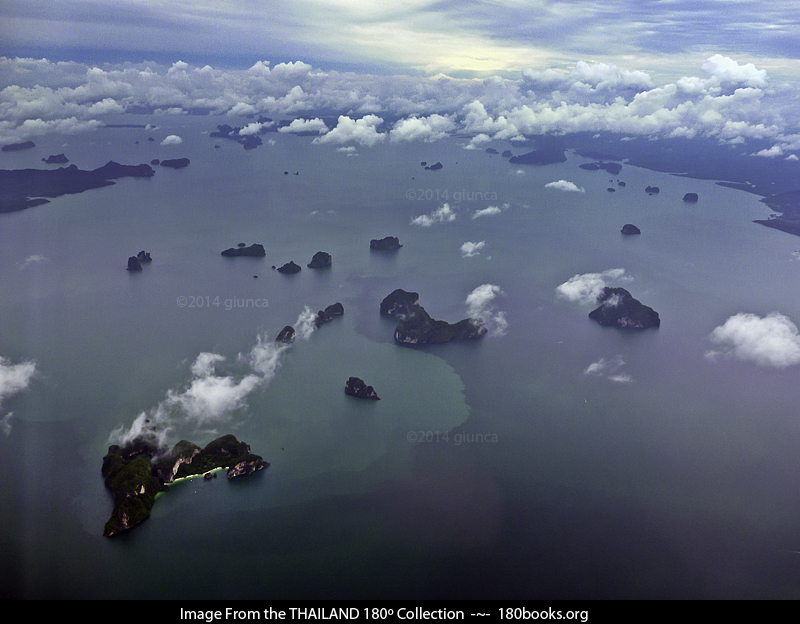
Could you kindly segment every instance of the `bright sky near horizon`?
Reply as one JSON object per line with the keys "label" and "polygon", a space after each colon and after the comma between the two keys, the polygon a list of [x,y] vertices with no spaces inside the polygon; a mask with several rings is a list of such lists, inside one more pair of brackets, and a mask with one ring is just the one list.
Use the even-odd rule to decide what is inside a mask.
{"label": "bright sky near horizon", "polygon": [[[368,146],[384,140],[435,140],[456,132],[472,134],[474,147],[493,139],[512,139],[543,132],[608,131],[639,135],[674,137],[707,136],[734,143],[756,138],[771,141],[760,156],[796,159],[800,144],[796,116],[800,78],[800,30],[796,3],[741,0],[572,0],[416,1],[386,4],[356,0],[171,0],[11,0],[0,5],[0,143],[55,132],[68,133],[96,128],[104,116],[140,108],[174,114],[199,109],[234,117],[259,114],[298,118],[288,132],[319,131],[316,142]],[[337,126],[321,122],[322,115],[340,117]],[[252,124],[242,134],[262,130]]]}

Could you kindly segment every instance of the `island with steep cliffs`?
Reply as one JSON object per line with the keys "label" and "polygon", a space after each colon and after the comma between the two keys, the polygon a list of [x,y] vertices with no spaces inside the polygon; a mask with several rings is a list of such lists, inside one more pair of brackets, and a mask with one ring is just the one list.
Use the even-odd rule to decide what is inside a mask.
{"label": "island with steep cliffs", "polygon": [[350,377],[345,386],[345,394],[357,398],[375,400],[381,400],[372,386],[368,385],[361,379],[357,377]]}
{"label": "island with steep cliffs", "polygon": [[436,344],[459,340],[479,338],[488,332],[481,319],[465,319],[453,324],[443,321],[433,319],[419,303],[418,293],[396,289],[380,303],[380,315],[394,315],[400,318],[395,330],[394,337],[396,342],[403,345]]}
{"label": "island with steep cliffs", "polygon": [[372,239],[370,242],[370,249],[378,251],[393,251],[402,247],[397,237],[388,236],[382,239]]}
{"label": "island with steep cliffs", "polygon": [[659,328],[661,319],[656,311],[633,298],[627,290],[620,288],[605,287],[596,300],[602,305],[589,313],[589,318],[594,320],[602,326],[633,330],[640,330],[650,328]]}
{"label": "island with steep cliffs", "polygon": [[344,309],[341,303],[337,302],[326,307],[324,310],[320,310],[314,320],[315,327],[318,328],[334,319],[336,317],[344,314]]}
{"label": "island with steep cliffs", "polygon": [[111,516],[105,525],[104,536],[113,536],[130,529],[150,517],[151,510],[158,494],[168,489],[168,484],[180,479],[198,475],[203,475],[220,468],[227,469],[228,479],[249,474],[268,467],[269,463],[251,452],[249,445],[239,441],[231,434],[215,439],[204,448],[182,439],[170,450],[158,444],[151,430],[122,446],[112,444],[103,460],[102,473],[106,487],[111,490],[114,500],[114,506]]}
{"label": "island with steep cliffs", "polygon": [[313,256],[311,262],[306,266],[313,269],[324,268],[332,266],[332,257],[329,253],[321,251],[317,251]]}

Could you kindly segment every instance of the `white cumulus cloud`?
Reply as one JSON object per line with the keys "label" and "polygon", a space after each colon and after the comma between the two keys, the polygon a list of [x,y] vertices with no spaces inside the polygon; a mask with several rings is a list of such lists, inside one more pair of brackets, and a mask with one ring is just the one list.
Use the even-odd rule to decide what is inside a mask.
{"label": "white cumulus cloud", "polygon": [[298,118],[294,120],[287,126],[280,127],[278,131],[282,133],[298,133],[315,132],[321,135],[328,133],[329,129],[323,120],[319,118],[308,119]]}
{"label": "white cumulus cloud", "polygon": [[176,428],[185,426],[210,427],[229,419],[232,413],[247,406],[247,397],[256,390],[265,386],[274,376],[279,366],[282,355],[290,345],[275,342],[261,333],[249,353],[237,355],[237,365],[230,364],[227,372],[220,371],[227,363],[224,355],[207,352],[200,353],[191,366],[191,377],[182,387],[168,390],[165,398],[156,406],[139,414],[134,420],[130,427],[119,426],[110,433],[109,441],[122,446],[142,435],[162,447],[167,437]]}
{"label": "white cumulus cloud", "polygon": [[322,144],[329,143],[341,144],[352,142],[368,147],[374,146],[386,138],[386,134],[380,133],[377,128],[383,122],[383,118],[370,114],[356,120],[345,115],[339,116],[337,126],[322,136],[314,138],[313,142]]}
{"label": "white cumulus cloud", "polygon": [[602,293],[604,288],[612,281],[628,281],[630,278],[625,275],[625,269],[620,268],[607,270],[601,273],[593,273],[579,274],[572,277],[568,280],[557,287],[557,296],[573,302],[584,304],[592,304],[596,303],[598,296]]}
{"label": "white cumulus cloud", "polygon": [[464,257],[471,257],[479,254],[480,250],[485,247],[485,241],[478,242],[467,242],[463,243],[460,249]]}
{"label": "white cumulus cloud", "polygon": [[[800,364],[800,335],[797,327],[787,316],[774,312],[762,317],[749,313],[739,313],[727,319],[722,325],[717,327],[711,332],[710,339],[719,346],[726,354],[764,366],[783,367]],[[707,355],[715,355],[714,351]]]}
{"label": "white cumulus cloud", "polygon": [[473,213],[472,219],[499,214],[504,210],[508,208],[510,204],[503,204],[503,207],[497,206],[488,206],[487,208],[478,210]]}
{"label": "white cumulus cloud", "polygon": [[578,186],[572,182],[566,180],[560,179],[562,180],[555,181],[545,184],[545,188],[553,189],[568,192],[577,192],[581,193],[586,192],[584,188]]}
{"label": "white cumulus cloud", "polygon": [[470,319],[480,319],[488,331],[488,336],[502,336],[507,332],[508,324],[504,312],[496,309],[494,305],[494,301],[498,296],[503,294],[502,290],[499,286],[492,284],[482,284],[474,289],[467,297],[465,301],[468,307]]}
{"label": "white cumulus cloud", "polygon": [[456,219],[456,215],[447,202],[440,207],[427,215],[421,215],[416,217],[411,220],[411,224],[425,227],[429,227],[436,223],[450,222]]}
{"label": "white cumulus cloud", "polygon": [[454,131],[457,127],[454,121],[449,117],[437,114],[434,114],[427,117],[412,117],[398,121],[390,133],[391,141],[419,141],[430,142],[444,138]]}

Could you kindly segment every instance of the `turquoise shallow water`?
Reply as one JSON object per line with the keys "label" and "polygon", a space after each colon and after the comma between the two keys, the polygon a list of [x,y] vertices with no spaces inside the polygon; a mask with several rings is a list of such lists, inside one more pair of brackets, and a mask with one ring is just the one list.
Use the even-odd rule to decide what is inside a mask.
{"label": "turquoise shallow water", "polygon": [[[0,475],[3,485],[2,536],[7,594],[28,597],[626,597],[793,596],[798,580],[798,441],[796,366],[778,370],[724,357],[709,360],[710,332],[733,314],[782,312],[798,323],[796,238],[749,222],[767,214],[757,197],[715,185],[625,166],[619,176],[579,169],[580,157],[545,167],[513,167],[497,156],[462,149],[463,139],[359,148],[355,157],[305,137],[266,135],[275,141],[252,151],[205,135],[217,121],[184,116],[163,121],[160,130],[104,129],[86,136],[37,140],[38,152],[3,155],[5,168],[36,166],[43,155],[64,151],[81,169],[98,167],[111,158],[130,164],[188,155],[190,167],[58,199],[44,206],[0,217],[0,354],[11,362],[34,361],[38,371],[27,390],[2,401],[2,415],[12,412],[9,435],[0,435]],[[224,356],[214,372],[237,383],[253,371],[245,359],[262,335],[268,342],[308,306],[314,312],[339,300],[346,313],[280,354],[277,367],[223,417],[200,422],[172,413],[170,438],[204,442],[231,431],[271,462],[270,469],[244,481],[182,482],[158,500],[152,519],[118,540],[100,535],[112,505],[99,473],[111,432],[192,385],[192,365],[202,352]],[[396,287],[417,291],[430,315],[454,322],[468,315],[467,295],[485,283],[499,287],[490,316],[504,315],[508,330],[477,342],[408,349],[392,344],[393,322],[378,316],[378,304]],[[586,317],[591,307],[557,298],[556,287],[574,275],[624,267],[627,289],[661,314],[661,329],[634,336],[599,327]],[[365,405],[342,394],[343,384],[353,374],[374,385],[382,401]],[[219,252],[240,242],[264,244],[266,259],[224,259]],[[423,229],[410,221],[446,203],[457,217]],[[396,234],[405,246],[395,255],[370,253],[368,240]],[[126,258],[140,249],[150,250],[155,261],[137,276],[124,271]],[[304,267],[318,249],[333,254],[333,268],[318,273]],[[586,375],[585,369],[602,358],[617,365],[612,374]],[[543,187],[561,178],[586,190],[571,194]],[[179,133],[184,143],[167,148],[145,139]],[[288,277],[269,268],[293,260],[305,268]],[[625,222],[637,223],[643,235],[624,239],[618,231]],[[485,243],[477,256],[463,257],[464,242]],[[679,199],[689,190],[700,194],[700,203],[688,206]],[[501,209],[495,216],[471,217],[491,204]],[[444,163],[441,171],[423,171],[422,161]],[[645,195],[646,185],[660,186],[659,196]],[[234,308],[234,300],[265,303]]]}

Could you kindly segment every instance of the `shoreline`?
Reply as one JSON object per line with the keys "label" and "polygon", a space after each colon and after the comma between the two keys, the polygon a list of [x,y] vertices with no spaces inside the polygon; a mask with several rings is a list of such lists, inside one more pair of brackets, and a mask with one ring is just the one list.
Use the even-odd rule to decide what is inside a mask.
{"label": "shoreline", "polygon": [[207,474],[212,474],[216,472],[229,470],[229,467],[218,467],[199,474],[192,475],[175,479],[171,482],[164,484],[168,486],[167,490],[156,493],[155,498],[156,500],[163,495],[169,492],[169,490],[173,485],[187,481],[193,480],[199,478],[203,478]]}

